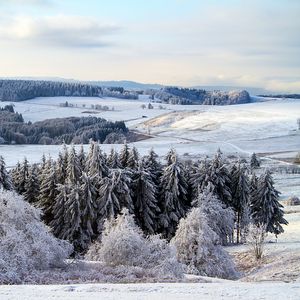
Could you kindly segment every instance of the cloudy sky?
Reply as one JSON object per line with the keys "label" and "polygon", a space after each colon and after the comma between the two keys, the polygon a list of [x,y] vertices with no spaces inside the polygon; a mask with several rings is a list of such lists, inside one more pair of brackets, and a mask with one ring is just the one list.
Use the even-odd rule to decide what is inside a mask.
{"label": "cloudy sky", "polygon": [[132,80],[149,83],[173,84],[186,86],[201,85],[221,85],[262,87],[274,91],[300,92],[300,0],[133,0],[0,0],[0,76],[55,76],[85,80]]}

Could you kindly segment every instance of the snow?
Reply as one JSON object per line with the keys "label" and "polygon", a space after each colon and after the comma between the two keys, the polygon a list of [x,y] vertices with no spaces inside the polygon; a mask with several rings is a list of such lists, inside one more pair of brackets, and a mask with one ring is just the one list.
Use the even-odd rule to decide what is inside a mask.
{"label": "snow", "polygon": [[215,282],[211,283],[156,283],[134,284],[96,284],[74,285],[46,285],[34,286],[30,285],[16,286],[0,286],[0,299],[29,300],[41,299],[46,300],[61,299],[68,300],[87,299],[91,300],[102,299],[111,300],[120,299],[124,300],[131,299],[150,299],[163,300],[170,299],[175,300],[202,299],[208,300],[213,299],[247,300],[254,299],[299,299],[300,295],[300,283],[273,283],[269,282],[257,283],[226,282]]}

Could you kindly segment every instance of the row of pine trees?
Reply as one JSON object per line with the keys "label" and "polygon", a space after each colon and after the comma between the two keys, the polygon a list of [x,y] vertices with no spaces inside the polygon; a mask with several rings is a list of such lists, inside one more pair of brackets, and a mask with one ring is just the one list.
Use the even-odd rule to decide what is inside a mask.
{"label": "row of pine trees", "polygon": [[[221,203],[224,209],[231,210],[235,222],[226,224],[213,224],[223,233],[222,244],[243,242],[250,222],[265,225],[267,231],[277,235],[283,232],[282,224],[288,224],[283,215],[282,206],[279,202],[279,192],[274,188],[274,184],[270,171],[265,171],[258,178],[254,169],[260,165],[258,159],[253,154],[250,163],[244,162],[229,163],[219,150],[211,160],[207,158],[197,161],[186,161],[179,158],[174,149],[170,150],[162,162],[153,149],[145,156],[140,156],[136,148],[125,144],[119,153],[112,149],[108,155],[102,151],[98,143],[91,141],[88,153],[84,152],[83,147],[77,152],[73,146],[68,150],[65,145],[57,160],[43,156],[41,163],[30,165],[26,158],[7,174],[2,157],[0,161],[0,187],[10,190],[15,189],[27,201],[42,209],[44,222],[49,226],[56,237],[70,241],[78,252],[84,252],[93,240],[97,239],[101,234],[105,220],[117,216],[125,206],[134,215],[136,222],[146,235],[160,234],[169,240],[174,236],[179,220],[185,217],[190,208],[197,205],[211,194]],[[225,227],[230,227],[228,231]]]}

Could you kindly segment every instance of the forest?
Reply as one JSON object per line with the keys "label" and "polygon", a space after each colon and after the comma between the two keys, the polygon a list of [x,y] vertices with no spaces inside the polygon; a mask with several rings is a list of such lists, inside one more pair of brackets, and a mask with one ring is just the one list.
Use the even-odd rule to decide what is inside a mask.
{"label": "forest", "polygon": [[86,83],[74,82],[58,82],[54,81],[32,80],[0,80],[0,101],[23,101],[38,97],[55,97],[59,96],[82,97],[111,97],[129,99],[137,99],[138,95],[132,91],[127,91],[122,88],[114,87],[102,87]]}
{"label": "forest", "polygon": [[198,89],[187,88],[171,87],[165,87],[154,93],[154,97],[160,99],[162,102],[172,104],[182,104],[187,105],[191,104],[216,105],[224,105],[243,104],[251,102],[250,94],[246,90],[240,91],[232,91],[228,92],[216,91],[209,91]]}
{"label": "forest", "polygon": [[111,144],[112,143],[119,142],[125,139],[125,137],[129,132],[124,122],[122,121],[111,122],[102,118],[92,117],[75,117],[48,119],[33,123],[29,122],[25,123],[21,114],[14,112],[13,105],[7,105],[0,110],[0,121],[1,125],[0,130],[0,143],[19,144],[42,144],[46,145],[55,144],[60,144],[64,143],[68,144],[72,143],[77,144],[88,143],[90,140],[99,141],[104,144],[107,138]]}
{"label": "forest", "polygon": [[[253,153],[250,161],[230,161],[219,151],[210,159],[206,158],[197,161],[183,160],[178,157],[174,149],[170,149],[163,162],[152,149],[148,155],[140,156],[135,147],[130,148],[126,143],[118,153],[113,148],[108,154],[102,151],[98,143],[91,141],[89,151],[85,153],[82,146],[78,154],[72,145],[69,149],[64,146],[57,159],[43,156],[39,163],[31,164],[25,159],[8,172],[4,160],[0,156],[0,218],[4,224],[13,223],[1,228],[0,235],[7,240],[0,252],[0,267],[15,270],[15,274],[4,272],[0,277],[0,282],[27,281],[23,268],[32,268],[36,271],[38,267],[26,258],[29,252],[35,263],[50,263],[52,257],[66,258],[70,253],[74,258],[85,257],[89,260],[99,260],[112,270],[108,272],[120,272],[121,266],[127,266],[126,274],[133,272],[137,276],[161,276],[165,278],[181,278],[183,270],[188,273],[227,278],[237,278],[238,274],[231,259],[221,246],[245,242],[251,226],[279,236],[284,230],[282,225],[287,225],[279,198],[279,192],[275,189],[271,172],[261,170],[259,158]],[[49,236],[46,229],[39,229],[43,233],[37,237],[34,233],[42,224],[21,226],[18,222],[27,222],[35,215],[33,223],[39,220],[39,210],[43,222],[49,227],[56,240]],[[22,249],[15,253],[10,251],[9,244],[19,242],[19,236],[28,235]],[[47,261],[40,262],[40,251],[47,251]],[[39,249],[38,253],[34,250],[36,246],[28,240],[36,240]],[[14,258],[2,264],[3,255]],[[19,233],[7,231],[12,225]],[[23,227],[30,231],[20,233]],[[199,245],[194,248],[189,245]]]}

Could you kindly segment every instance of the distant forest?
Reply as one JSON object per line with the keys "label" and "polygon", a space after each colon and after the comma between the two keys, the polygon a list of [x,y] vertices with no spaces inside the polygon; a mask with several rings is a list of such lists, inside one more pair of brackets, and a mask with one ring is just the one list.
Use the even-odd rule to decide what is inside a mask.
{"label": "distant forest", "polygon": [[300,99],[300,94],[280,94],[276,95],[257,95],[261,97],[274,98],[283,98],[296,99]]}
{"label": "distant forest", "polygon": [[76,144],[87,143],[91,140],[103,143],[109,141],[109,143],[124,142],[129,131],[123,121],[111,122],[102,118],[92,117],[74,117],[50,119],[32,123],[31,122],[25,123],[21,114],[14,112],[14,109],[12,105],[6,105],[5,107],[0,109],[0,144],[6,143],[21,144],[60,144],[64,143],[68,144],[72,143]]}
{"label": "distant forest", "polygon": [[172,104],[182,104],[186,105],[191,104],[216,105],[223,105],[242,104],[251,102],[250,94],[246,91],[232,91],[228,92],[216,91],[209,91],[198,89],[183,88],[173,87],[165,87],[158,91],[153,94],[153,98],[160,99],[162,102]]}
{"label": "distant forest", "polygon": [[138,99],[138,94],[133,91],[127,91],[121,87],[103,87],[82,83],[45,81],[29,80],[0,80],[0,101],[22,101],[31,99],[37,97],[54,97],[58,96],[87,97],[111,97],[129,99]]}

